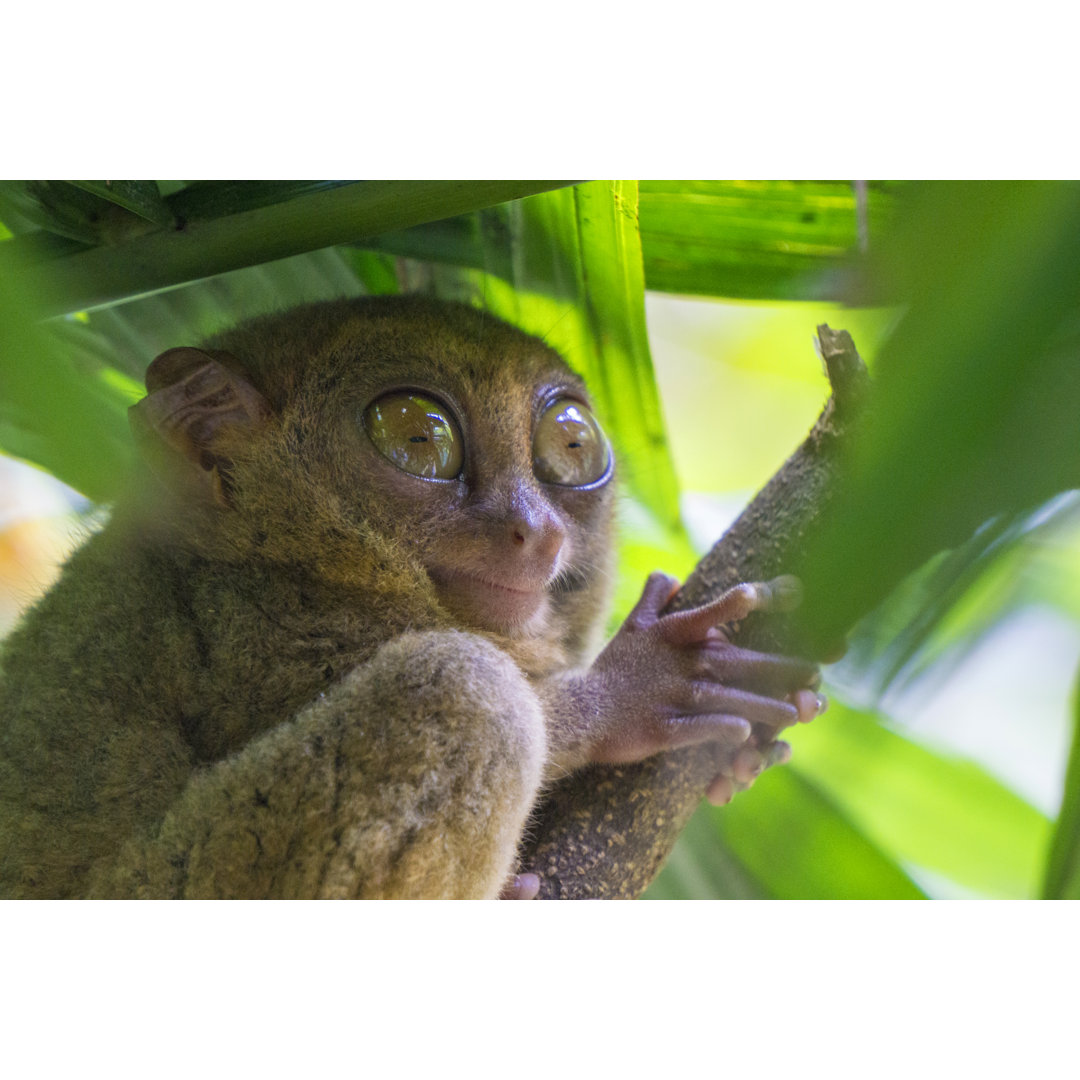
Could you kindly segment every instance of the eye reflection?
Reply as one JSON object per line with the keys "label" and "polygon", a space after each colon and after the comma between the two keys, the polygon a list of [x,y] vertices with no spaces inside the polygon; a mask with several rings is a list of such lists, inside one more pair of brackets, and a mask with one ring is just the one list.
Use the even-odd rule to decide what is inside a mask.
{"label": "eye reflection", "polygon": [[462,440],[459,429],[447,408],[438,402],[421,394],[396,392],[377,399],[364,412],[363,425],[374,445],[392,463],[409,474],[428,479],[452,479],[460,473],[463,461]]}
{"label": "eye reflection", "polygon": [[534,473],[540,481],[567,486],[583,486],[599,480],[607,470],[610,457],[608,442],[598,422],[586,406],[571,399],[563,398],[555,401],[541,416],[534,435],[533,452]]}

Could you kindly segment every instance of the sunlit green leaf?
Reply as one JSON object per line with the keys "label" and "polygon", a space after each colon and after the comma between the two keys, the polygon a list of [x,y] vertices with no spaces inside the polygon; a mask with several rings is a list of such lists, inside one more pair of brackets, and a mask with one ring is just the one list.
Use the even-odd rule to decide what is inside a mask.
{"label": "sunlit green leaf", "polygon": [[[749,299],[847,299],[848,280],[836,272],[858,248],[858,215],[855,189],[850,182],[714,181],[650,181],[641,183],[641,231],[647,287],[654,290]],[[866,212],[868,239],[878,240],[890,215],[893,185],[877,183],[868,186]]]}
{"label": "sunlit green leaf", "polygon": [[1080,692],[1074,689],[1072,705],[1073,733],[1066,777],[1063,802],[1053,836],[1047,861],[1042,896],[1051,899],[1080,899]]}
{"label": "sunlit green leaf", "polygon": [[920,189],[881,255],[888,287],[909,300],[905,315],[877,359],[874,421],[854,454],[853,478],[808,553],[807,588],[817,634],[832,641],[903,576],[938,551],[965,541],[981,523],[999,514],[1027,510],[1080,483],[1080,442],[1075,435],[1080,408],[1080,323],[1077,319],[1080,285],[1080,186],[1069,184],[1005,184],[930,185]]}
{"label": "sunlit green leaf", "polygon": [[[846,270],[850,255],[858,249],[859,204],[853,183],[845,181],[641,181],[640,186],[640,220],[646,287],[658,291],[756,300],[850,300],[851,279]],[[422,260],[466,266],[513,280],[513,269],[502,261],[490,261],[491,250],[479,241],[480,229],[496,233],[507,227],[505,213],[494,207],[479,219],[458,218],[384,235],[362,243],[380,250]],[[879,238],[890,218],[897,184],[877,182],[868,185],[865,212],[868,240]]]}
{"label": "sunlit green leaf", "polygon": [[795,755],[790,768],[811,780],[869,838],[907,864],[927,868],[977,892],[994,897],[1031,897],[1038,892],[1042,862],[1049,836],[1048,819],[974,763],[923,747],[862,714],[834,702],[828,713],[791,737]]}
{"label": "sunlit green leaf", "polygon": [[[788,766],[770,770],[761,776],[751,791],[740,795],[725,808],[705,808],[698,814],[711,824],[714,834],[711,843],[720,845],[720,852],[713,850],[703,830],[689,833],[682,859],[692,852],[698,880],[708,880],[726,896],[754,895],[780,899],[914,899],[923,894],[893,859],[866,837],[838,805],[805,776]],[[659,883],[657,896],[674,887],[674,882]]]}
{"label": "sunlit green leaf", "polygon": [[131,381],[89,349],[78,347],[79,327],[46,328],[26,322],[18,282],[8,282],[0,292],[0,449],[40,465],[94,500],[108,500],[125,473],[132,453],[125,412],[134,399]]}
{"label": "sunlit green leaf", "polygon": [[642,899],[770,899],[773,895],[766,885],[754,879],[719,839],[711,811],[704,808],[693,816],[666,862],[660,874],[643,895]]}

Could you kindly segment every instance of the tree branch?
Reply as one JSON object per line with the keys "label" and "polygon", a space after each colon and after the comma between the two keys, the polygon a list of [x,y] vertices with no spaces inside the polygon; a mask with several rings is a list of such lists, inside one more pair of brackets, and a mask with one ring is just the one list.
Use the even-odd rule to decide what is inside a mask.
{"label": "tree branch", "polygon": [[[538,809],[521,865],[541,878],[540,899],[631,898],[638,896],[654,878],[718,770],[719,756],[707,745],[656,756],[635,766],[597,766],[582,771],[554,789]],[[817,526],[836,481],[840,454],[865,407],[869,378],[848,333],[819,326],[819,339],[833,394],[807,438],[690,575],[669,606],[671,610],[705,603],[740,581],[767,579],[781,573],[800,573],[800,555],[810,530]],[[739,644],[815,656],[831,643],[817,643],[787,615],[752,616],[734,630]]]}

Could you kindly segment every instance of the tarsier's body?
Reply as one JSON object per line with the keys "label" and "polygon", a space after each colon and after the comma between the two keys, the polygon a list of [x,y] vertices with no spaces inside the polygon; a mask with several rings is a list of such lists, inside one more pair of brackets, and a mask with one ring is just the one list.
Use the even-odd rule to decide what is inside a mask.
{"label": "tarsier's body", "polygon": [[316,305],[249,323],[196,349],[169,350],[147,372],[148,398],[134,410],[133,426],[147,464],[107,525],[72,558],[60,581],[5,643],[0,698],[0,894],[10,896],[287,897],[494,897],[511,882],[527,818],[545,784],[590,761],[635,761],[661,749],[709,739],[731,746],[732,778],[761,767],[774,731],[815,711],[805,698],[814,673],[807,664],[739,653],[710,627],[765,604],[768,592],[750,587],[712,607],[656,620],[675,583],[655,574],[623,632],[592,662],[611,580],[613,489],[611,456],[582,384],[548,347],[477,311],[402,298]]}

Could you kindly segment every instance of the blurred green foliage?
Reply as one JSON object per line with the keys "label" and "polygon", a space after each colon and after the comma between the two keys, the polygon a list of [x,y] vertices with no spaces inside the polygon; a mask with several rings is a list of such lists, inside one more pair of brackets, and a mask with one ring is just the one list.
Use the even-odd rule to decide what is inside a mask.
{"label": "blurred green foliage", "polygon": [[[797,733],[795,763],[766,775],[728,808],[699,813],[649,896],[912,897],[937,891],[935,881],[978,895],[1077,895],[1076,851],[1080,849],[1080,768],[1074,759],[1058,828],[986,769],[923,745],[882,714],[881,698],[900,675],[940,668],[1031,596],[1016,585],[1048,529],[1066,536],[1071,504],[1046,502],[1077,483],[1080,374],[1075,355],[1080,269],[1080,188],[1064,184],[936,184],[592,182],[573,186],[448,183],[208,183],[87,181],[0,183],[0,220],[12,235],[0,242],[0,447],[49,470],[101,503],[117,491],[130,455],[125,416],[147,361],[165,347],[192,342],[239,318],[310,299],[411,288],[476,303],[548,339],[586,376],[620,452],[624,526],[618,607],[623,612],[656,566],[685,575],[695,557],[680,518],[680,488],[746,490],[765,481],[813,420],[828,389],[808,351],[815,322],[847,325],[872,364],[879,389],[873,417],[809,565],[807,615],[825,636],[857,622],[841,683],[875,687]],[[778,346],[755,331],[722,347],[734,357],[722,392],[707,392],[714,363],[698,358],[676,412],[661,409],[645,316],[645,289],[795,304],[784,309],[743,308],[808,343]],[[1066,554],[1043,592],[1080,596]]]}

